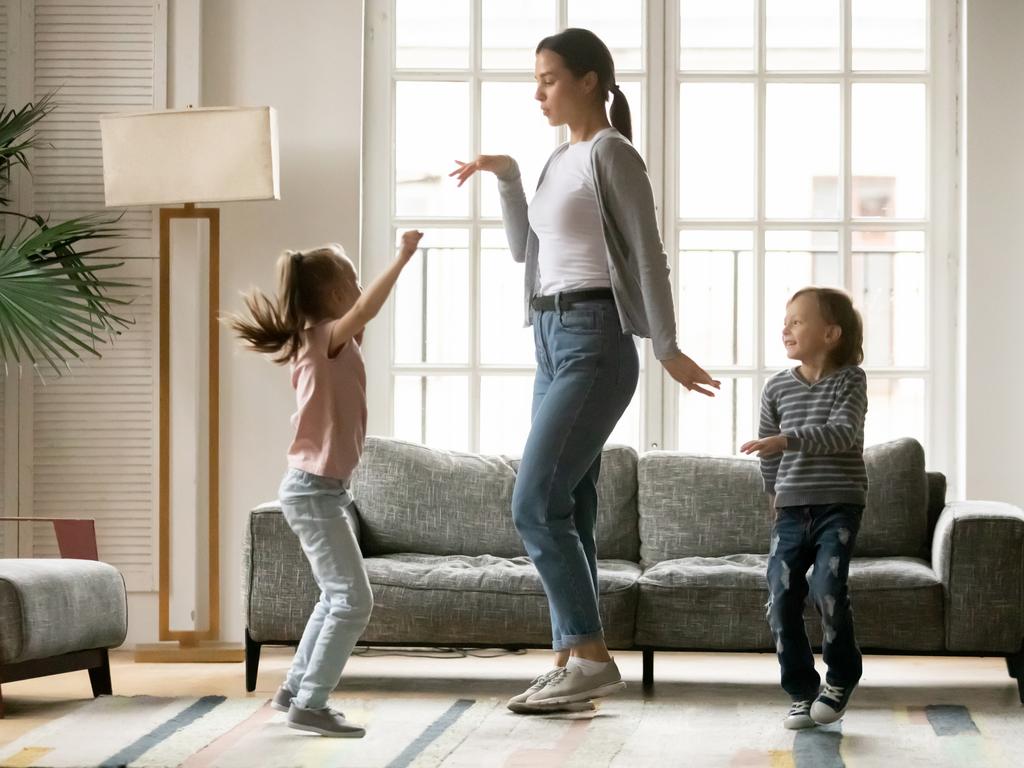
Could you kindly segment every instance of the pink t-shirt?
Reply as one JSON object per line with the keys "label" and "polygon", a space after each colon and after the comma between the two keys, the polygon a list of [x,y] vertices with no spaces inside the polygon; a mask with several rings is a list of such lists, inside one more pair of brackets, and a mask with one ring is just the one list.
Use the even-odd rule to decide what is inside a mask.
{"label": "pink t-shirt", "polygon": [[333,359],[328,357],[330,321],[303,330],[303,346],[291,366],[293,387],[296,391],[297,410],[292,419],[295,435],[288,452],[288,466],[320,476],[348,481],[359,462],[363,449],[367,420],[365,365],[358,343],[353,339],[347,342]]}

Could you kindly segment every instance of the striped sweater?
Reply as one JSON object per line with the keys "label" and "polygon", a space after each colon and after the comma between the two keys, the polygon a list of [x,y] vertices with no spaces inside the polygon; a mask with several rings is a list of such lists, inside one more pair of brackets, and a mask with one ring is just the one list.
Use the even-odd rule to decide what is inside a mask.
{"label": "striped sweater", "polygon": [[762,458],[760,464],[766,492],[776,495],[775,506],[780,507],[843,503],[863,505],[866,499],[867,480],[863,456],[863,433],[867,402],[866,375],[859,366],[847,366],[829,374],[812,385],[793,368],[774,375],[766,384],[762,395],[759,431],[760,438],[783,434],[787,439],[787,449],[782,453]]}

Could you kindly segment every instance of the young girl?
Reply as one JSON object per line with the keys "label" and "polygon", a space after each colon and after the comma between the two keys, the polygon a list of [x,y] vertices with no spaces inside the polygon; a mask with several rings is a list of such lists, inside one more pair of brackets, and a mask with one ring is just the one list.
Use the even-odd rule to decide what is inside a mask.
{"label": "young girl", "polygon": [[[758,439],[742,446],[743,453],[759,455],[766,492],[770,493],[776,513],[767,572],[769,589],[768,618],[775,639],[783,687],[793,701],[783,726],[794,730],[841,719],[862,673],[862,657],[855,638],[847,581],[849,565],[865,505],[867,482],[863,456],[863,428],[867,408],[866,377],[859,365],[863,360],[861,319],[847,294],[833,289],[810,287],[796,293],[787,306],[783,338],[788,357],[801,363],[770,378],[763,391]],[[820,680],[803,623],[803,606],[809,590],[823,621],[823,657],[828,669],[825,688],[819,692]],[[806,575],[811,565],[814,569],[809,586]]]}
{"label": "young girl", "polygon": [[301,543],[321,592],[303,634],[286,679],[272,699],[273,708],[288,712],[288,727],[332,737],[362,738],[365,729],[346,720],[344,714],[328,707],[328,697],[339,681],[346,662],[370,618],[373,598],[356,535],[357,522],[350,511],[349,480],[361,457],[367,417],[365,371],[360,348],[364,326],[379,312],[403,269],[417,249],[421,232],[404,232],[400,252],[390,267],[363,292],[353,265],[337,243],[308,251],[286,251],[278,260],[278,295],[274,300],[257,291],[244,297],[250,315],[229,317],[228,324],[252,350],[277,355],[274,362],[291,364],[291,380],[297,396],[297,410],[292,418],[295,434],[288,452],[288,468],[278,492],[283,515]]}

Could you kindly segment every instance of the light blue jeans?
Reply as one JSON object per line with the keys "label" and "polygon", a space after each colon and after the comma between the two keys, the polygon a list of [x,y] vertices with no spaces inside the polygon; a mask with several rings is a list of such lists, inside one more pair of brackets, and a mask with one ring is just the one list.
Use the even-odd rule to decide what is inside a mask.
{"label": "light blue jeans", "polygon": [[285,519],[300,541],[321,594],[306,625],[284,685],[295,695],[294,704],[307,709],[326,708],[329,695],[338,684],[344,667],[369,620],[373,606],[373,596],[358,543],[358,520],[349,508],[352,501],[343,481],[319,476],[289,468],[279,488],[279,498]]}
{"label": "light blue jeans", "polygon": [[630,402],[638,383],[639,361],[633,336],[623,333],[613,300],[599,300],[576,304],[568,310],[535,312],[533,322],[538,367],[534,384],[533,419],[514,486],[512,508],[514,523],[540,576],[550,606],[553,650],[564,650],[604,637],[600,616],[596,542],[597,490],[602,448]]}

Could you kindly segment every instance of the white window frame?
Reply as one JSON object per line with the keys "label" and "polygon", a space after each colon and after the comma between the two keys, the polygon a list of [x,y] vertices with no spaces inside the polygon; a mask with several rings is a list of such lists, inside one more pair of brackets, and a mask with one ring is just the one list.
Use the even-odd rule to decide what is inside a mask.
{"label": "white window frame", "polygon": [[[825,73],[765,73],[764,3],[755,4],[758,69],[746,72],[678,72],[679,0],[647,1],[644,5],[644,49],[646,76],[644,95],[644,146],[670,264],[677,264],[680,228],[739,229],[754,232],[755,294],[755,357],[752,365],[711,369],[715,375],[752,377],[755,420],[762,385],[775,370],[764,365],[763,289],[763,232],[774,229],[827,230],[840,232],[839,258],[847,285],[851,273],[850,231],[911,229],[925,232],[928,351],[923,369],[871,368],[871,376],[893,378],[906,375],[924,378],[927,394],[924,437],[930,466],[955,479],[957,433],[955,420],[958,241],[957,226],[959,170],[956,122],[959,0],[929,1],[926,73],[873,73],[852,71],[852,0],[841,0],[842,70]],[[364,96],[363,212],[361,268],[365,277],[379,273],[392,257],[396,228],[453,226],[469,229],[471,241],[471,360],[469,366],[393,365],[393,317],[390,307],[369,326],[365,351],[369,390],[374,393],[369,418],[370,433],[392,435],[394,374],[467,373],[470,378],[470,448],[477,450],[478,426],[480,373],[522,373],[526,368],[479,366],[478,246],[480,228],[500,224],[499,219],[481,218],[479,182],[472,192],[470,216],[456,219],[394,219],[394,89],[397,78],[471,81],[472,153],[480,153],[480,80],[524,80],[523,72],[482,71],[480,0],[471,1],[471,68],[420,73],[393,70],[395,0],[367,0]],[[678,87],[684,81],[752,82],[755,86],[757,203],[753,220],[681,220],[678,215]],[[765,88],[769,82],[840,82],[843,158],[842,218],[833,220],[767,220],[764,216]],[[927,85],[928,137],[928,194],[924,221],[851,218],[850,100],[853,82],[923,82]],[[645,450],[676,447],[678,385],[666,377],[645,342],[645,369],[640,444]],[[558,0],[558,28],[566,26],[568,0]],[[636,78],[623,72],[622,80]]]}

